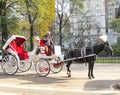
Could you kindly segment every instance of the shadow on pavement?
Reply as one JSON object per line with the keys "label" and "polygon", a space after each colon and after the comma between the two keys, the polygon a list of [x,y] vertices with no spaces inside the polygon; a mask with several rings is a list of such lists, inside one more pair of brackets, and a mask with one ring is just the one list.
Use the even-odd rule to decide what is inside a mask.
{"label": "shadow on pavement", "polygon": [[116,84],[120,83],[120,79],[118,80],[97,80],[87,81],[89,82],[85,83],[84,88],[84,90],[102,90],[115,89],[114,86],[114,84]]}
{"label": "shadow on pavement", "polygon": [[65,81],[69,78],[64,77],[60,78],[62,77],[58,78],[50,77],[49,76],[45,77],[41,77],[36,74],[31,73],[33,74],[22,74],[8,75],[3,74],[5,73],[0,73],[0,79],[8,79],[8,82],[10,78],[10,80],[13,79],[18,79],[22,81],[23,80],[28,81],[24,83],[21,84],[45,84],[58,83],[62,83],[67,82]]}

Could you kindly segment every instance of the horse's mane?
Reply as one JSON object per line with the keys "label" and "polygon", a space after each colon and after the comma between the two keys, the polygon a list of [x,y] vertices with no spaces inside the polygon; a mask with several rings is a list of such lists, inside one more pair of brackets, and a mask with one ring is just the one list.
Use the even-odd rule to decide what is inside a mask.
{"label": "horse's mane", "polygon": [[96,39],[96,41],[94,45],[97,45],[105,43],[107,40],[107,35],[103,34],[103,35]]}
{"label": "horse's mane", "polygon": [[98,38],[97,38],[95,43],[93,44],[96,45],[103,44],[104,42],[102,39]]}

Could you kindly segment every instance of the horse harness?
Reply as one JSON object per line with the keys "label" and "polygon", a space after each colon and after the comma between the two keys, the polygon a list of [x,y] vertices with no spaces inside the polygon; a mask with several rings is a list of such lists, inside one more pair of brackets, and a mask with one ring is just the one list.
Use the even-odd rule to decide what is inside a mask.
{"label": "horse harness", "polygon": [[[86,57],[93,56],[97,55],[95,54],[94,53],[94,48],[92,47],[91,47],[85,47],[81,48],[81,53],[80,51],[81,55],[81,56],[78,57],[77,55],[76,58],[72,58],[73,59],[75,59],[71,61],[73,61],[76,59],[83,58],[83,59],[85,63],[85,65],[87,65],[86,62],[87,64]],[[91,51],[89,55],[88,55],[86,51],[87,51],[87,48],[89,48]],[[68,49],[67,53],[68,51],[69,53],[69,51],[73,49],[72,48]],[[70,58],[71,58],[71,55],[68,53],[69,55],[68,54],[69,58]],[[71,59],[68,59],[68,61],[69,60]],[[67,60],[66,59],[66,61],[67,61]]]}

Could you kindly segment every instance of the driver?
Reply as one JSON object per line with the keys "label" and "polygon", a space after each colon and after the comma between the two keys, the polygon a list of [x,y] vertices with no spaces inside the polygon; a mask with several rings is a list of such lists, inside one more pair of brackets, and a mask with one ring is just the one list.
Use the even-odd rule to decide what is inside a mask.
{"label": "driver", "polygon": [[50,56],[50,55],[54,54],[54,49],[53,40],[52,40],[50,31],[47,31],[46,35],[43,36],[42,40],[44,41],[46,50],[46,54]]}

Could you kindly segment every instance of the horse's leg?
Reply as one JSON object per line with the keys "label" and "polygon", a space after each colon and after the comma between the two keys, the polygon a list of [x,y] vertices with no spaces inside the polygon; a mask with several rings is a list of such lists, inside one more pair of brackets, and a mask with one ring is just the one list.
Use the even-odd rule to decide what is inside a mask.
{"label": "horse's leg", "polygon": [[94,64],[94,60],[91,64],[91,77],[94,78],[95,78],[93,72]]}
{"label": "horse's leg", "polygon": [[68,77],[71,77],[71,73],[70,66],[72,62],[70,61],[69,61],[66,66],[67,68],[67,73]]}
{"label": "horse's leg", "polygon": [[92,65],[91,62],[88,62],[88,76],[90,80],[91,78],[91,69]]}
{"label": "horse's leg", "polygon": [[94,78],[93,71],[94,65],[94,61],[92,61],[88,63],[88,75],[89,79]]}

